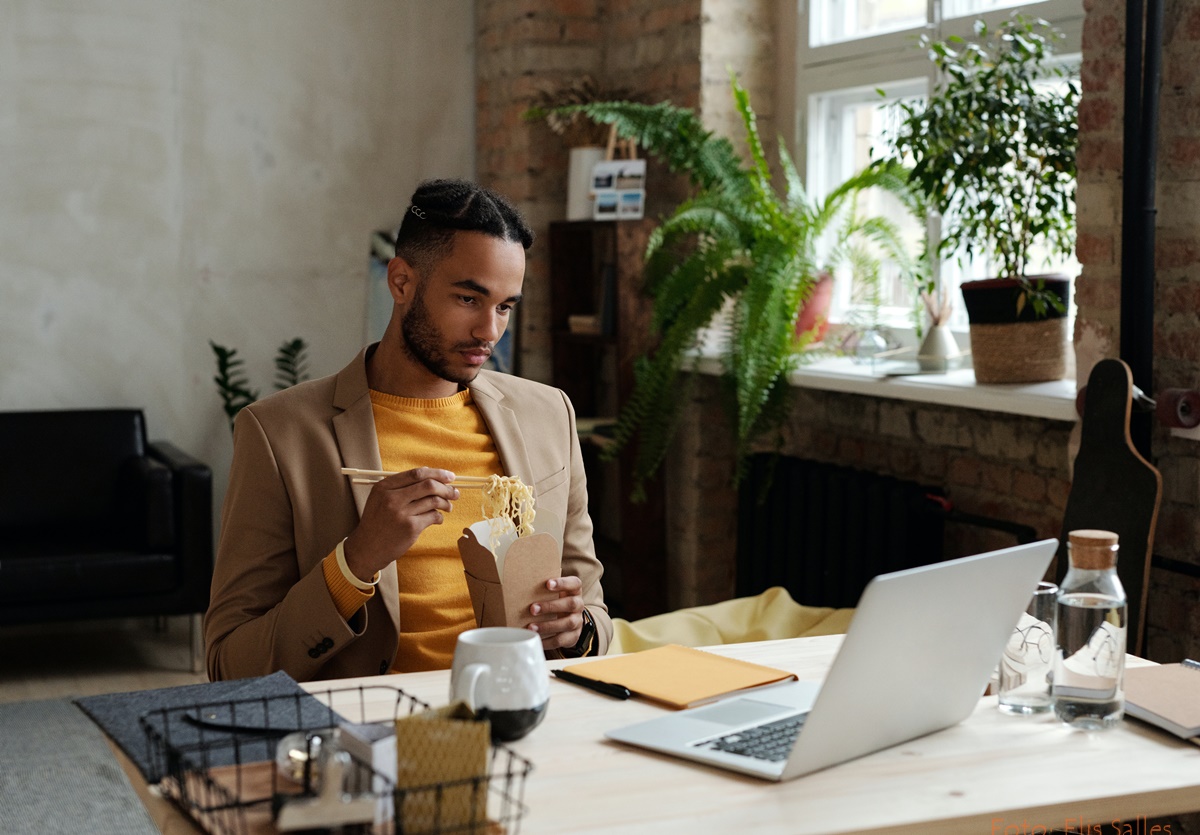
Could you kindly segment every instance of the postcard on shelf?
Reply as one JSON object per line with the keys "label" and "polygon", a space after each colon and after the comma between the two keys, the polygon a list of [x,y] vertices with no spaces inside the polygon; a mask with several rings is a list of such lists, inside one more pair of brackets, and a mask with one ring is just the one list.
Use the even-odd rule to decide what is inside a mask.
{"label": "postcard on shelf", "polygon": [[1125,712],[1129,715],[1164,729],[1186,740],[1200,736],[1200,669],[1184,664],[1165,664],[1128,668],[1125,673]]}
{"label": "postcard on shelf", "polygon": [[593,220],[626,220],[639,219],[644,216],[646,164],[646,159],[610,160],[597,163],[592,169]]}
{"label": "postcard on shelf", "polygon": [[500,523],[494,534],[491,521],[483,520],[465,529],[458,545],[478,626],[498,626],[525,627],[534,619],[529,613],[530,604],[557,598],[557,593],[546,590],[546,580],[561,576],[562,543],[560,538],[562,527],[553,513],[538,511],[534,523],[534,534],[519,538],[512,523]]}
{"label": "postcard on shelf", "polygon": [[790,672],[679,645],[672,644],[653,649],[595,661],[570,665],[568,671],[592,680],[627,687],[634,695],[678,709],[690,708],[755,687],[796,679],[796,675]]}

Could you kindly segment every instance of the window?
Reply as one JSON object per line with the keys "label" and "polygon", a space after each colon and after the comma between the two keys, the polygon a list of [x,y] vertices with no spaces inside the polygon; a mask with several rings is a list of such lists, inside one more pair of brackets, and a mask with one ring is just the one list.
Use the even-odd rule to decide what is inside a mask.
{"label": "window", "polygon": [[826,0],[826,2],[814,2],[810,43],[822,44],[862,38],[867,36],[910,29],[924,25],[926,18],[926,0],[893,0],[889,3],[876,0]]}
{"label": "window", "polygon": [[[798,111],[797,160],[810,193],[820,197],[867,164],[874,148],[882,146],[895,112],[888,106],[898,100],[923,98],[934,82],[933,66],[916,44],[920,35],[972,37],[975,19],[982,18],[992,27],[1001,23],[1015,10],[1046,19],[1067,36],[1057,52],[1066,59],[1079,51],[1083,13],[1082,0],[1049,0],[1037,3],[1020,3],[1013,0],[802,0],[796,34],[796,104]],[[836,321],[862,322],[866,320],[898,330],[913,326],[912,292],[893,265],[885,264],[875,293],[859,279],[838,281],[830,317]],[[957,289],[960,281],[988,276],[988,264],[980,261],[961,266],[954,259],[932,267],[933,276],[954,304],[953,326],[965,328],[966,319]],[[922,239],[921,223],[905,214],[890,195],[869,195],[861,204],[864,211],[879,211],[896,221],[913,245]],[[1040,270],[1078,274],[1078,265],[1073,261],[1041,264]],[[928,221],[930,240],[937,240],[937,218]]]}

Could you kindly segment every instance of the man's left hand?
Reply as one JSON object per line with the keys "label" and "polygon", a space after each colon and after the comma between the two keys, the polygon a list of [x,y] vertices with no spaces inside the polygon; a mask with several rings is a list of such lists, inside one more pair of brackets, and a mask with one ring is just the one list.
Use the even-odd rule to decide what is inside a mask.
{"label": "man's left hand", "polygon": [[528,626],[541,636],[544,650],[572,648],[579,640],[583,624],[582,613],[584,609],[581,578],[573,576],[548,579],[545,588],[558,593],[558,598],[531,604],[530,613],[540,619]]}

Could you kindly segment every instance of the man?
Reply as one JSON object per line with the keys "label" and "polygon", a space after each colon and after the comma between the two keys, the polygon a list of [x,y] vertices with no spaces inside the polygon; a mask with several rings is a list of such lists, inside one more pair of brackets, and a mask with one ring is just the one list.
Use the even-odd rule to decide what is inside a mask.
{"label": "man", "polygon": [[[600,585],[602,568],[595,556],[582,460],[572,407],[561,390],[482,369],[520,299],[531,232],[517,211],[502,197],[465,181],[437,180],[420,184],[399,230],[387,277],[395,308],[381,341],[365,349],[339,374],[290,388],[242,409],[235,422],[234,452],[205,628],[208,674],[214,680],[262,675],[281,669],[300,681],[449,667],[457,634],[476,625],[457,547],[463,529],[481,518],[479,492],[454,486],[455,475],[514,474],[533,488],[539,513],[562,520],[562,576],[545,581],[558,596],[530,608],[547,656],[601,654],[613,632]],[[339,472],[344,467],[398,472],[372,485],[353,484]]]}

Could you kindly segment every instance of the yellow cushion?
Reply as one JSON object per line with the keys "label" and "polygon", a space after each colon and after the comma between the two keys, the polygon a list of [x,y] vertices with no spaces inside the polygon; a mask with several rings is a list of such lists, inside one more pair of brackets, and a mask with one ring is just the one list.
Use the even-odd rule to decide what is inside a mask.
{"label": "yellow cushion", "polygon": [[845,633],[855,609],[802,606],[795,602],[783,587],[772,587],[757,596],[738,598],[709,605],[678,610],[630,622],[621,618],[614,619],[614,635],[608,651],[612,653],[640,651],[672,643],[693,647],[798,637],[804,637]]}

